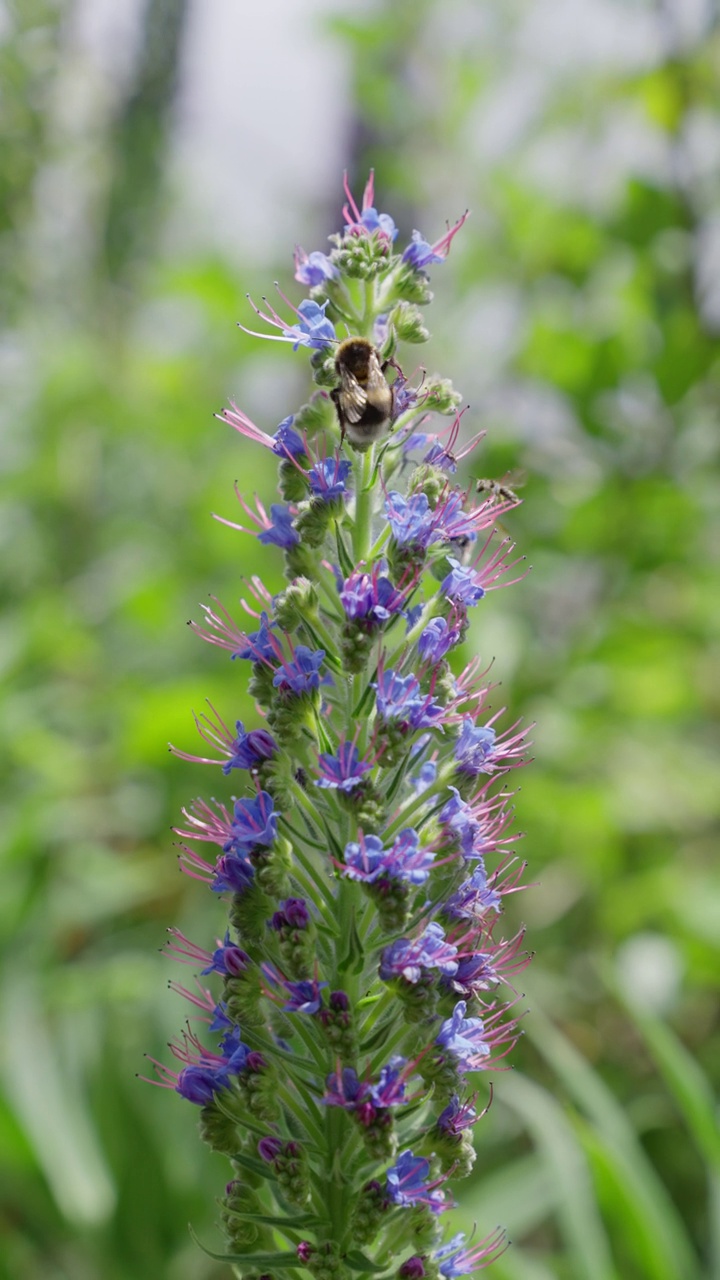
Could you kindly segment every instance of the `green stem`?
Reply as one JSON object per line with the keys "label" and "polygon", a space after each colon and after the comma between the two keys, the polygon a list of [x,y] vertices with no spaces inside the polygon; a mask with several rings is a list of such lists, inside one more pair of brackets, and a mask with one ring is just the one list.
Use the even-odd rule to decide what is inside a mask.
{"label": "green stem", "polygon": [[386,843],[403,827],[408,824],[415,810],[426,806],[428,800],[446,790],[455,774],[456,766],[452,760],[440,769],[434,783],[418,796],[413,795],[400,808],[394,821],[384,830],[383,837]]}
{"label": "green stem", "polygon": [[370,485],[374,464],[375,445],[371,445],[364,453],[355,455],[354,461],[355,483],[355,508],[353,528],[353,550],[356,563],[368,559],[371,537],[373,491]]}

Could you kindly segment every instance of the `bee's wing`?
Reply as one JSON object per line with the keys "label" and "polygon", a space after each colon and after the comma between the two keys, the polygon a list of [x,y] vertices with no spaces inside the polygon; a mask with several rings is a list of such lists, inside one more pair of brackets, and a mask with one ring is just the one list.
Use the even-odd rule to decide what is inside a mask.
{"label": "bee's wing", "polygon": [[354,375],[344,368],[342,374],[342,407],[345,418],[352,424],[357,423],[362,417],[367,405],[367,395],[366,391],[357,380]]}

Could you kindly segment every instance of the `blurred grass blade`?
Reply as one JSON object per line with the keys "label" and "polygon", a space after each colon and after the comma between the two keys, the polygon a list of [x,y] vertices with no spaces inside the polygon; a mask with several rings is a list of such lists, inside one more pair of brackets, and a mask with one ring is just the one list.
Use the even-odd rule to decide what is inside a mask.
{"label": "blurred grass blade", "polygon": [[512,1073],[503,1082],[503,1103],[516,1111],[531,1134],[546,1164],[549,1176],[557,1189],[556,1216],[561,1228],[568,1256],[571,1261],[574,1280],[615,1280],[616,1274],[605,1229],[598,1214],[594,1191],[584,1152],[563,1110],[547,1091],[517,1073]]}
{"label": "blurred grass blade", "polygon": [[697,1060],[692,1056],[667,1024],[655,1015],[639,1007],[617,981],[612,984],[618,997],[641,1034],[660,1072],[682,1115],[699,1152],[707,1166],[708,1188],[708,1209],[711,1258],[709,1272],[710,1280],[720,1280],[720,1125],[718,1121],[718,1105],[710,1082]]}
{"label": "blurred grass blade", "polygon": [[1,1014],[3,1054],[0,1063],[9,1103],[33,1150],[59,1208],[67,1219],[78,1224],[98,1224],[106,1220],[115,1206],[115,1190],[103,1155],[96,1139],[92,1121],[72,1083],[63,1077],[34,986],[25,975],[11,973],[4,988]]}
{"label": "blurred grass blade", "polygon": [[616,987],[618,996],[644,1038],[650,1052],[679,1108],[703,1158],[716,1175],[720,1175],[720,1134],[717,1105],[710,1082],[700,1066],[669,1027],[658,1017],[639,1008]]}
{"label": "blurred grass blade", "polygon": [[467,1210],[471,1203],[482,1205],[483,1221],[507,1224],[511,1236],[525,1236],[534,1231],[557,1210],[558,1190],[550,1175],[545,1161],[536,1152],[508,1162],[481,1180],[474,1176],[470,1193],[462,1195],[461,1206]]}
{"label": "blurred grass blade", "polygon": [[648,1264],[655,1269],[647,1274],[648,1280],[700,1280],[699,1264],[690,1244],[681,1218],[667,1190],[656,1174],[623,1110],[604,1083],[567,1039],[535,1008],[525,1028],[541,1054],[556,1072],[581,1110],[595,1126],[598,1139],[612,1164],[615,1175],[625,1188],[627,1214],[632,1213],[636,1227],[646,1247]]}

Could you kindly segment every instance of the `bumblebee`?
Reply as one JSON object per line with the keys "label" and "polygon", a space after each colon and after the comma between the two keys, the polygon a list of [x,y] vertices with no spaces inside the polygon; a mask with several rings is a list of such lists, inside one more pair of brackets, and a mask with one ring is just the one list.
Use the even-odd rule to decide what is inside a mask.
{"label": "bumblebee", "polygon": [[382,437],[392,422],[394,406],[393,388],[386,379],[385,370],[393,361],[383,361],[377,349],[366,338],[352,337],[341,342],[335,358],[335,369],[341,385],[330,393],[338,414],[342,439],[346,436],[356,448],[365,449]]}

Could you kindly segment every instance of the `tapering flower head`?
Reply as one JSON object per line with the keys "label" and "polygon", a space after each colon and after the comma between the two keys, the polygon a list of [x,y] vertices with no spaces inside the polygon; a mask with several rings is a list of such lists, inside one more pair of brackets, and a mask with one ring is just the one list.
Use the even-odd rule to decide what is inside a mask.
{"label": "tapering flower head", "polygon": [[[400,1280],[452,1280],[488,1265],[506,1245],[501,1232],[474,1243],[460,1233],[442,1244],[439,1216],[453,1206],[444,1181],[468,1176],[475,1157],[470,1130],[479,1117],[465,1076],[497,1066],[518,1038],[516,977],[528,963],[521,930],[506,939],[499,926],[506,895],[518,891],[524,867],[511,848],[512,795],[502,781],[524,758],[524,730],[497,725],[506,710],[486,711],[489,689],[478,657],[452,665],[468,631],[468,611],[512,576],[514,545],[495,526],[517,503],[516,495],[491,481],[480,482],[474,502],[455,476],[482,433],[461,442],[462,398],[447,378],[403,371],[405,345],[428,340],[422,307],[431,300],[426,271],[443,262],[467,214],[432,242],[416,231],[404,247],[392,217],[377,204],[372,173],[357,203],[345,176],[345,201],[327,252],[295,250],[293,295],[251,306],[262,323],[259,338],[289,345],[308,359],[316,390],[276,426],[255,423],[234,401],[217,416],[236,433],[240,471],[251,475],[253,448],[277,466],[278,498],[235,490],[244,523],[215,518],[240,534],[249,561],[240,606],[248,616],[243,625],[215,596],[191,630],[234,660],[238,703],[226,719],[211,705],[195,718],[202,755],[171,747],[176,756],[210,771],[224,793],[187,805],[177,831],[181,870],[223,899],[228,923],[209,950],[172,928],[168,948],[174,960],[195,968],[194,983],[169,985],[192,1008],[191,1020],[169,1046],[175,1069],[150,1059],[159,1084],[198,1106],[201,1137],[234,1164],[220,1209],[229,1263],[261,1277],[302,1266],[316,1280],[335,1280],[347,1270],[390,1268]],[[253,570],[258,543],[276,550],[272,590]],[[342,1182],[342,1214],[324,1197],[331,1168]],[[340,355],[345,338],[358,358],[352,370]]]}

